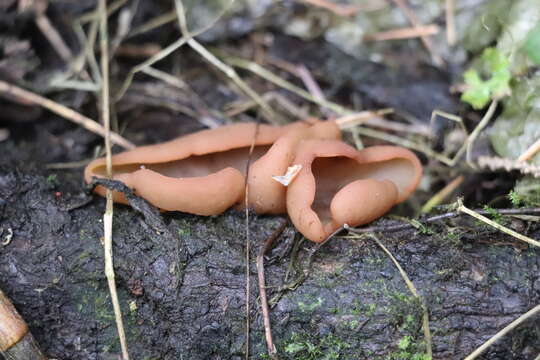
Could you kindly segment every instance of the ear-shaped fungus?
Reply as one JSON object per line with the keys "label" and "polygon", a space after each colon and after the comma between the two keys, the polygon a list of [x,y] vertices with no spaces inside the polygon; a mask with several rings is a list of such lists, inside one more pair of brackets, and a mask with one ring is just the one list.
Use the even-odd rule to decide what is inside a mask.
{"label": "ear-shaped fungus", "polygon": [[[168,211],[179,211],[202,215],[217,215],[242,200],[245,189],[245,174],[251,143],[255,144],[252,156],[252,162],[261,157],[279,137],[286,133],[310,127],[308,123],[298,122],[286,126],[278,127],[259,125],[258,130],[255,123],[242,123],[194,133],[165,143],[139,147],[133,150],[118,154],[112,157],[113,179],[121,181],[134,190],[137,195],[142,197],[158,208]],[[85,181],[90,182],[93,176],[102,178],[106,176],[106,163],[104,157],[91,162],[85,169]],[[113,198],[115,202],[127,203],[123,193],[113,192]],[[106,191],[103,187],[97,186],[95,191],[104,197]]]}
{"label": "ear-shaped fungus", "polygon": [[303,141],[311,139],[328,139],[341,140],[341,132],[335,121],[325,121],[323,122],[315,122],[313,126],[309,127],[300,127],[292,131],[286,133],[278,139],[266,153],[250,167],[249,178],[249,205],[259,214],[269,213],[276,214],[281,214],[286,212],[286,187],[272,178],[273,176],[285,174],[287,170],[293,163],[298,145]]}
{"label": "ear-shaped fungus", "polygon": [[297,229],[307,238],[316,242],[321,242],[342,225],[356,226],[365,224],[381,216],[398,203],[403,201],[414,191],[420,180],[422,173],[422,167],[417,157],[411,152],[403,148],[391,146],[375,146],[358,151],[342,142],[327,140],[310,140],[302,143],[298,148],[294,163],[302,165],[302,169],[294,181],[288,186],[286,203],[289,216]]}

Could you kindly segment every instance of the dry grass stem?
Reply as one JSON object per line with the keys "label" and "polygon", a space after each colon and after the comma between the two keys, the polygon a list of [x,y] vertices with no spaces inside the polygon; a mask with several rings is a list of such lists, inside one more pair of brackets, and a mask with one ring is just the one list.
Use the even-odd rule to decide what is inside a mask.
{"label": "dry grass stem", "polygon": [[458,199],[456,211],[465,213],[503,232],[529,244],[540,248],[540,242],[531,238],[516,232],[494,221],[493,221],[486,217],[464,206],[461,200]]}
{"label": "dry grass stem", "polygon": [[136,28],[132,29],[130,33],[127,36],[127,38],[150,31],[156,28],[171,22],[175,21],[177,18],[176,11],[172,9],[172,11],[165,13],[154,18],[150,20]]}
{"label": "dry grass stem", "polygon": [[[429,314],[428,309],[423,299],[419,294],[417,290],[405,271],[400,265],[396,258],[392,254],[380,241],[376,235],[372,233],[364,234],[356,237],[362,238],[367,236],[374,240],[377,244],[389,257],[396,267],[400,273],[406,284],[409,290],[419,301],[421,305],[422,309],[423,316],[422,327],[424,332],[424,336],[426,344],[426,350],[428,358],[431,359],[432,357],[432,339],[430,330],[429,325]],[[345,226],[345,229],[353,233],[356,233],[355,229]]]}
{"label": "dry grass stem", "polygon": [[461,175],[454,179],[449,183],[442,189],[436,193],[433,197],[429,199],[421,209],[421,213],[426,213],[430,212],[433,207],[439,205],[449,197],[464,180],[464,177]]}
{"label": "dry grass stem", "polygon": [[[116,324],[122,352],[122,360],[129,360],[129,356],[121,309],[116,288],[113,258],[112,239],[113,205],[112,190],[106,189],[106,210],[103,216],[104,226],[104,241],[105,273],[107,279],[115,316]],[[105,130],[106,167],[108,179],[112,179],[112,159],[111,144],[110,121],[109,84],[109,67],[108,44],[107,14],[106,9],[106,0],[99,0],[98,5],[98,12],[100,16],[100,39],[101,61],[101,73],[103,79],[101,93],[101,112],[102,120]]]}
{"label": "dry grass stem", "polygon": [[[158,53],[141,63],[132,68],[127,75],[121,87],[115,96],[115,100],[118,101],[122,98],[132,82],[135,74],[163,59],[188,42],[192,38],[210,29],[218,21],[228,8],[227,6],[208,24],[199,30],[189,33],[183,34],[183,36],[169,45]],[[233,0],[228,5],[232,4]]]}
{"label": "dry grass stem", "polygon": [[339,4],[330,0],[299,0],[305,3],[321,8],[328,10],[335,14],[339,16],[348,17],[355,16],[358,12],[363,11],[372,11],[380,9],[386,5],[384,2],[371,2],[367,4],[361,6],[357,5],[351,5]]}
{"label": "dry grass stem", "polygon": [[[98,10],[96,9],[80,16],[76,21],[81,23],[82,24],[89,23],[87,22],[98,20],[100,19],[100,15]],[[107,17],[111,16],[113,14],[125,4],[129,1],[127,0],[117,0],[113,2],[107,7]]]}
{"label": "dry grass stem", "polygon": [[[14,85],[0,80],[0,92],[9,95],[19,98],[26,104],[30,103],[41,106],[85,128],[86,129],[99,135],[105,137],[105,128],[98,123],[91,119],[65,106]],[[111,141],[116,144],[126,149],[132,149],[136,146],[115,132],[111,132]]]}
{"label": "dry grass stem", "polygon": [[483,352],[489,347],[525,321],[535,316],[540,313],[540,304],[539,304],[524,314],[520,316],[505,327],[497,333],[487,341],[479,347],[472,353],[465,358],[465,360],[471,360],[475,359]]}
{"label": "dry grass stem", "polygon": [[507,171],[517,170],[524,174],[529,174],[537,178],[540,178],[540,166],[532,165],[526,162],[513,160],[511,159],[496,157],[481,156],[478,159],[477,165],[482,168],[488,168],[493,171],[503,169]]}
{"label": "dry grass stem", "polygon": [[[407,5],[405,0],[393,0],[394,3],[400,8],[407,18],[412,25],[416,28],[423,26],[418,19],[415,14]],[[431,40],[428,36],[422,35],[421,39],[426,49],[428,50],[435,65],[440,66],[444,65],[443,59],[436,53]]]}
{"label": "dry grass stem", "polygon": [[73,54],[71,50],[66,44],[56,29],[51,23],[48,18],[43,11],[38,14],[35,19],[35,23],[53,47],[57,53],[66,63],[70,62],[73,57]]}
{"label": "dry grass stem", "polygon": [[258,276],[259,292],[263,317],[264,328],[268,354],[273,359],[277,359],[277,350],[273,342],[270,318],[270,314],[266,290],[264,263],[264,256],[270,249],[274,242],[283,231],[287,225],[287,221],[283,221],[281,225],[274,231],[270,237],[266,240],[257,257],[256,263]]}
{"label": "dry grass stem", "polygon": [[373,34],[365,35],[363,38],[364,41],[384,41],[391,40],[406,39],[427,36],[438,34],[440,30],[438,26],[434,24],[424,25],[416,27],[412,27],[397,29],[386,31],[380,32]]}
{"label": "dry grass stem", "polygon": [[479,123],[471,133],[467,139],[464,145],[466,145],[466,161],[472,168],[476,168],[472,161],[471,157],[472,151],[472,146],[474,142],[480,133],[487,125],[492,118],[495,111],[497,107],[498,101],[496,100],[492,100],[491,104]]}
{"label": "dry grass stem", "polygon": [[540,151],[540,139],[538,139],[535,143],[528,148],[524,153],[519,156],[518,161],[528,161]]}
{"label": "dry grass stem", "polygon": [[449,46],[454,46],[457,40],[455,22],[455,0],[445,0],[445,7],[446,29],[447,41]]}

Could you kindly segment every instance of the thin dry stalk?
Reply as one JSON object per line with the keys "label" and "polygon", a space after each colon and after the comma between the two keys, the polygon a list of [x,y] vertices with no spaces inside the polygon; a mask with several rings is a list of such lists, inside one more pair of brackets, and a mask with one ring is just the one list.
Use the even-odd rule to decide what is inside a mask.
{"label": "thin dry stalk", "polygon": [[265,273],[264,264],[264,256],[270,249],[277,238],[284,230],[287,223],[285,220],[266,241],[259,253],[256,260],[259,288],[259,292],[265,332],[265,337],[267,345],[267,349],[269,356],[273,359],[277,359],[277,351],[273,342],[268,301],[266,291]]}
{"label": "thin dry stalk", "polygon": [[363,38],[364,41],[385,41],[390,40],[407,39],[428,36],[438,34],[440,30],[438,26],[434,24],[424,25],[416,27],[411,27],[403,28],[380,32],[373,34],[365,35]]}
{"label": "thin dry stalk", "polygon": [[339,16],[348,17],[355,16],[358,12],[363,11],[367,11],[378,10],[386,4],[368,4],[363,6],[351,5],[338,4],[329,0],[300,0],[305,3],[321,8],[328,10],[335,14]]}
{"label": "thin dry stalk", "polygon": [[73,58],[73,54],[62,38],[59,33],[49,20],[44,11],[40,11],[35,18],[35,22],[38,27],[53,47],[57,53],[65,62],[69,62]]}
{"label": "thin dry stalk", "polygon": [[448,46],[454,46],[457,39],[456,35],[455,20],[455,0],[446,0],[445,3],[446,30]]}
{"label": "thin dry stalk", "polygon": [[250,245],[249,216],[249,168],[259,130],[258,123],[255,128],[255,131],[249,151],[248,159],[246,163],[245,176],[245,194],[244,198],[245,212],[245,231],[246,235],[245,244],[245,256],[246,265],[245,269],[246,273],[246,286],[245,290],[246,300],[246,323],[245,334],[246,340],[245,359],[248,360],[250,352],[250,301],[251,297],[250,268],[250,257],[251,249]]}
{"label": "thin dry stalk", "polygon": [[493,171],[503,169],[507,171],[517,170],[524,174],[529,174],[537,178],[540,178],[540,166],[532,165],[526,162],[513,160],[511,159],[496,157],[480,156],[477,165],[482,168],[488,168]]}
{"label": "thin dry stalk", "polygon": [[[103,217],[104,227],[104,244],[105,270],[114,311],[117,329],[121,347],[123,360],[129,360],[129,356],[121,309],[116,288],[113,258],[112,239],[113,205],[112,190],[106,189],[106,210]],[[110,126],[109,79],[108,34],[107,23],[106,0],[99,0],[98,7],[98,12],[100,15],[100,38],[101,60],[101,71],[103,79],[101,93],[101,110],[102,120],[105,130],[106,167],[108,179],[112,179],[112,163],[111,140]]]}
{"label": "thin dry stalk", "polygon": [[[227,6],[208,24],[199,30],[190,33],[186,33],[179,39],[170,44],[158,53],[132,68],[127,75],[121,87],[115,96],[115,100],[118,101],[122,98],[132,82],[135,74],[163,59],[188,42],[188,40],[203,33],[212,27],[218,21],[228,8]],[[232,4],[232,0],[228,5]]]}
{"label": "thin dry stalk", "polygon": [[454,179],[449,183],[442,189],[436,193],[433,197],[429,199],[421,209],[421,213],[426,213],[430,212],[433,207],[438,205],[447,199],[456,189],[464,180],[463,174]]}
{"label": "thin dry stalk", "polygon": [[524,153],[519,156],[518,161],[527,161],[529,160],[540,151],[540,139],[538,139],[535,143],[528,148]]}
{"label": "thin dry stalk", "polygon": [[493,221],[486,217],[464,206],[460,198],[459,200],[458,198],[456,211],[465,213],[503,232],[529,244],[535,246],[540,247],[540,242],[535,240],[531,238],[516,232],[494,221]]}
{"label": "thin dry stalk", "polygon": [[492,100],[491,104],[479,123],[472,132],[467,139],[464,145],[466,145],[466,161],[472,168],[476,168],[472,161],[471,156],[472,150],[472,146],[474,142],[480,133],[487,125],[492,118],[495,111],[497,107],[498,101],[496,100]]}
{"label": "thin dry stalk", "polygon": [[172,9],[172,11],[159,15],[136,28],[133,29],[127,36],[127,38],[150,31],[156,28],[171,22],[175,21],[177,18],[176,11]]}
{"label": "thin dry stalk", "polygon": [[[325,97],[321,89],[309,70],[306,66],[302,64],[296,67],[296,73],[300,78],[309,92],[312,96],[320,101],[320,100],[324,101]],[[334,114],[331,110],[323,107],[321,110],[328,116]]]}
{"label": "thin dry stalk", "polygon": [[540,313],[540,304],[535,307],[519,317],[501,330],[479,347],[472,353],[465,358],[465,360],[471,360],[475,359],[490,346],[499,340],[507,334],[525,321],[531,318]]}
{"label": "thin dry stalk", "polygon": [[[411,10],[406,3],[406,0],[393,0],[394,3],[400,8],[407,18],[412,25],[416,28],[423,26],[412,10]],[[436,53],[431,40],[429,36],[421,36],[421,39],[425,47],[430,54],[434,63],[438,66],[444,65],[443,59]]]}
{"label": "thin dry stalk", "polygon": [[[429,314],[428,309],[423,299],[419,294],[417,290],[405,271],[400,265],[396,258],[392,254],[381,242],[376,235],[372,233],[368,233],[357,237],[361,238],[367,236],[368,236],[374,240],[377,244],[390,258],[400,273],[406,284],[409,290],[419,301],[421,305],[423,314],[423,321],[422,325],[426,344],[426,349],[429,360],[432,358],[432,339],[430,330],[429,325]],[[347,226],[344,228],[351,232],[356,233],[354,229]]]}
{"label": "thin dry stalk", "polygon": [[[176,11],[180,27],[184,36],[188,36],[187,44],[207,61],[222,72],[238,86],[243,92],[254,100],[260,107],[264,115],[272,122],[279,124],[278,116],[259,94],[256,93],[247,83],[242,80],[235,70],[220,60],[191,36],[187,26],[186,18],[183,3],[181,0],[175,0]],[[235,1],[233,0],[229,2],[229,7]]]}
{"label": "thin dry stalk", "polygon": [[[99,135],[105,138],[105,128],[98,123],[91,119],[65,106],[48,99],[29,91],[23,89],[15,85],[0,80],[0,93],[4,93],[23,100],[23,103],[27,104],[31,103],[32,104],[41,106],[85,128],[86,129]],[[116,133],[111,132],[111,141],[116,144],[126,149],[131,149],[135,148],[135,145]]]}

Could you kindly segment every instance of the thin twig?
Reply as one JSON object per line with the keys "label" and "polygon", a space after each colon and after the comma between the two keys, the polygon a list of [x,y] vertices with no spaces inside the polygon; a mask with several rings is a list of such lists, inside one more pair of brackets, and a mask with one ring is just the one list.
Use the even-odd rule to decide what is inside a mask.
{"label": "thin twig", "polygon": [[[415,222],[395,225],[378,226],[374,226],[363,228],[355,228],[355,232],[359,233],[378,232],[394,232],[416,228]],[[522,208],[518,209],[496,209],[497,212],[502,215],[511,215],[534,214],[540,214],[540,208]],[[460,216],[462,213],[455,211],[450,212],[423,219],[416,220],[422,224],[431,223]],[[483,209],[475,209],[474,212],[484,215],[489,215],[490,213]]]}
{"label": "thin twig", "polygon": [[[91,119],[65,106],[48,99],[29,91],[23,89],[15,85],[0,80],[0,93],[5,93],[22,99],[26,101],[26,104],[30,103],[41,106],[79,125],[92,132],[104,137],[106,132],[103,126]],[[116,133],[111,132],[111,141],[116,144],[128,149],[133,149],[135,145]]]}
{"label": "thin twig", "polygon": [[378,2],[370,1],[366,4],[358,5],[351,5],[339,4],[334,1],[330,0],[299,0],[312,5],[321,8],[326,9],[339,16],[349,17],[354,16],[360,12],[367,12],[372,11],[379,10],[383,8],[387,5],[386,1],[382,1]]}
{"label": "thin twig", "polygon": [[407,39],[438,34],[440,29],[436,24],[432,24],[415,27],[409,27],[379,32],[372,34],[365,35],[363,38],[364,41],[382,41],[403,39]]}
{"label": "thin twig", "polygon": [[499,340],[503,337],[508,333],[521,324],[525,321],[540,313],[540,304],[520,316],[505,327],[488,340],[469,355],[464,360],[472,360],[476,358],[490,346]]}
{"label": "thin twig", "polygon": [[246,327],[245,331],[246,341],[245,359],[248,360],[250,353],[250,296],[251,292],[250,288],[250,254],[251,250],[250,243],[249,218],[249,171],[251,159],[259,131],[259,124],[257,123],[255,127],[255,130],[250,148],[245,170],[245,194],[244,198],[245,214],[245,230],[246,234],[245,247],[246,255],[245,253],[246,269],[245,267],[246,275],[246,287],[245,291],[246,295]]}
{"label": "thin twig", "polygon": [[155,17],[144,23],[138,27],[133,29],[126,37],[129,38],[137,35],[143,33],[150,31],[158,27],[174,21],[177,19],[176,11],[173,10],[171,11]]}
{"label": "thin twig", "polygon": [[287,225],[287,221],[283,221],[281,225],[277,228],[265,242],[258,255],[256,260],[258,276],[259,290],[265,333],[265,337],[267,345],[268,354],[272,359],[276,359],[277,350],[273,342],[270,318],[269,309],[266,291],[264,260],[264,256],[270,249],[274,242],[283,231]]}
{"label": "thin twig", "polygon": [[[115,100],[118,101],[122,98],[133,80],[135,74],[163,59],[182,46],[187,43],[190,38],[195,37],[205,32],[212,27],[221,17],[228,8],[227,6],[208,24],[200,29],[183,35],[183,36],[166,47],[157,54],[132,68],[127,75],[122,85],[115,96]],[[228,5],[232,4],[232,0]]]}
{"label": "thin twig", "polygon": [[[407,18],[412,25],[417,28],[422,25],[412,10],[408,6],[406,3],[406,0],[393,0],[394,3],[400,8]],[[425,47],[430,54],[435,65],[440,66],[444,65],[442,58],[436,52],[433,46],[431,39],[425,35],[420,37]]]}
{"label": "thin twig", "polygon": [[[187,24],[182,0],[175,0],[175,4],[177,13],[178,20],[184,36],[188,36],[187,44],[207,61],[222,72],[238,86],[244,93],[250,97],[260,106],[263,113],[270,121],[279,124],[280,122],[278,116],[259,94],[258,94],[245,82],[240,77],[234,69],[223,62],[203,46],[191,36],[189,36],[190,32],[187,28]],[[234,1],[235,0],[230,0],[229,7]]]}
{"label": "thin twig", "polygon": [[529,174],[537,178],[540,178],[540,166],[533,165],[527,162],[522,161],[518,161],[511,159],[496,157],[480,156],[477,161],[477,165],[482,168],[488,168],[493,171],[496,170],[503,169],[507,171],[517,170],[524,174]]}
{"label": "thin twig", "polygon": [[[409,290],[413,295],[414,297],[418,299],[422,307],[423,319],[422,325],[426,344],[427,355],[430,360],[432,357],[432,339],[430,330],[429,325],[429,314],[427,306],[410,279],[395,257],[392,254],[381,242],[375,234],[369,233],[367,236],[371,237],[377,244],[390,258],[397,268],[405,282]],[[354,233],[356,232],[355,230],[347,227],[345,228]],[[366,236],[366,234],[362,235]]]}
{"label": "thin twig", "polygon": [[498,101],[496,100],[492,100],[491,104],[479,123],[471,133],[466,141],[466,161],[471,167],[476,168],[472,161],[471,157],[472,151],[472,146],[474,142],[480,133],[487,125],[492,118],[495,111],[497,107]]}
{"label": "thin twig", "polygon": [[445,3],[446,30],[448,46],[454,46],[456,42],[456,38],[455,15],[455,0],[446,0]]}
{"label": "thin twig", "polygon": [[467,214],[499,230],[520,240],[528,243],[534,246],[540,247],[540,242],[535,240],[531,238],[516,232],[504,226],[499,224],[476,212],[468,208],[463,205],[461,200],[458,198],[457,204],[458,206],[456,210]]}
{"label": "thin twig", "polygon": [[460,175],[454,179],[445,186],[426,202],[422,207],[420,211],[422,213],[426,213],[430,212],[433,207],[438,205],[454,192],[457,187],[464,181],[464,176]]}
{"label": "thin twig", "polygon": [[51,23],[46,15],[44,11],[40,12],[35,19],[36,24],[60,57],[63,60],[67,63],[73,58],[73,54],[71,50],[64,41],[57,30]]}
{"label": "thin twig", "polygon": [[[105,270],[114,311],[117,329],[121,347],[123,360],[129,360],[129,356],[121,310],[116,287],[113,259],[112,240],[113,204],[112,191],[106,188],[106,210],[103,217],[104,227],[104,244]],[[106,167],[108,179],[112,179],[112,163],[111,140],[110,126],[109,79],[108,37],[106,3],[106,0],[99,0],[98,7],[100,18],[100,39],[102,84],[101,95],[101,102],[102,120],[105,130]]]}
{"label": "thin twig", "polygon": [[540,139],[538,139],[535,143],[528,148],[525,152],[518,157],[518,161],[527,161],[531,159],[534,155],[540,151]]}

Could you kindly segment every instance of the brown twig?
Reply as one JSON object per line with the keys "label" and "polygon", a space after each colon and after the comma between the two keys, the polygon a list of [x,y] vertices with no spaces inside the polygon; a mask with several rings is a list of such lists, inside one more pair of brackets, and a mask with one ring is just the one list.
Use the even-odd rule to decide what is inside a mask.
{"label": "brown twig", "polygon": [[447,41],[450,46],[455,45],[456,41],[455,14],[455,0],[445,0],[445,8],[446,28]]}
{"label": "brown twig", "polygon": [[430,212],[433,207],[440,204],[443,201],[456,190],[456,189],[464,180],[464,176],[460,175],[454,179],[445,186],[432,197],[426,203],[421,209],[421,213],[426,213]]}
{"label": "brown twig", "polygon": [[[405,0],[393,0],[394,3],[400,8],[407,18],[412,25],[416,28],[423,26],[412,10],[408,6]],[[421,40],[426,48],[430,54],[434,63],[438,66],[444,65],[442,58],[436,53],[431,40],[429,37],[424,35],[425,36],[421,36]]]}
{"label": "brown twig", "polygon": [[250,242],[249,219],[249,170],[252,156],[259,130],[259,124],[257,123],[250,148],[245,170],[245,193],[244,197],[245,215],[245,228],[246,236],[245,243],[246,279],[246,287],[245,291],[246,295],[246,345],[245,358],[248,360],[250,353],[250,296],[251,292],[250,279],[250,255],[251,251]]}
{"label": "brown twig", "polygon": [[348,5],[338,4],[328,0],[301,0],[302,2],[321,8],[328,10],[337,15],[345,17],[350,17],[355,16],[359,12],[366,9],[362,7],[354,5]]}
{"label": "brown twig", "polygon": [[265,242],[258,255],[256,260],[259,286],[259,292],[265,332],[265,337],[267,345],[268,354],[272,359],[276,359],[277,350],[273,342],[270,318],[269,309],[266,291],[264,259],[265,254],[269,251],[275,241],[283,231],[287,225],[287,221],[283,221]]}
{"label": "brown twig", "polygon": [[[23,89],[15,85],[0,80],[0,93],[4,93],[21,99],[26,104],[32,104],[39,105],[79,125],[92,132],[104,137],[105,135],[105,128],[93,120],[65,106],[48,99],[29,91]],[[128,149],[133,149],[135,145],[116,133],[111,132],[111,141],[116,144]]]}
{"label": "brown twig", "polygon": [[434,24],[425,25],[414,27],[409,27],[379,32],[378,33],[365,35],[363,38],[364,41],[382,41],[404,39],[420,37],[428,36],[438,34],[440,30],[438,26]]}
{"label": "brown twig", "polygon": [[531,159],[534,155],[540,151],[540,139],[538,139],[535,143],[528,148],[524,153],[519,156],[518,161],[527,161]]}
{"label": "brown twig", "polygon": [[[378,232],[395,232],[415,228],[415,223],[403,223],[405,224],[392,225],[374,226],[363,228],[354,228],[355,232],[359,233]],[[540,208],[522,208],[518,209],[496,209],[497,212],[502,215],[512,215],[535,214],[540,214]],[[457,217],[462,215],[460,212],[456,211],[446,213],[419,220],[417,221],[422,224],[426,224]],[[475,212],[484,215],[490,215],[490,212],[483,209],[476,209]]]}

